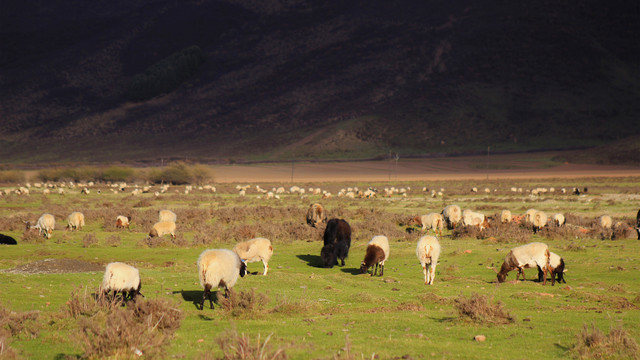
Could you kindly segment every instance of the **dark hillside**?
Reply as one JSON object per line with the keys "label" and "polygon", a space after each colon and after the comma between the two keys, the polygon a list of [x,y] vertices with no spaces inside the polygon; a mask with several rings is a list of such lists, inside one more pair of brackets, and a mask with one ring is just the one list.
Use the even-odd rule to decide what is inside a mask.
{"label": "dark hillside", "polygon": [[[325,1],[186,1],[168,0],[32,2],[5,0],[0,5],[0,155],[5,162],[152,160],[160,158],[284,160],[292,158],[355,158],[384,156],[391,152],[414,154],[482,151],[489,146],[497,151],[601,145],[640,133],[640,21],[640,4],[627,1],[589,1],[572,4],[546,0],[536,2],[482,1],[329,2]],[[188,47],[198,47],[207,58],[176,90],[138,103],[126,97],[129,82],[151,66]]]}

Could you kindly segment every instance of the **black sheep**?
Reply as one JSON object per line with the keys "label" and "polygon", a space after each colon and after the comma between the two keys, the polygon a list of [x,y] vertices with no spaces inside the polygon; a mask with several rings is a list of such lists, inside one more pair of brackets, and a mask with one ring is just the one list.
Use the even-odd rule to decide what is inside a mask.
{"label": "black sheep", "polygon": [[337,263],[337,259],[341,259],[341,266],[345,265],[344,259],[348,256],[351,240],[351,227],[344,219],[334,219],[328,220],[324,235],[324,245],[321,251],[321,256],[324,268],[331,268]]}
{"label": "black sheep", "polygon": [[0,234],[0,245],[17,245],[17,241],[13,238],[9,236],[2,234]]}

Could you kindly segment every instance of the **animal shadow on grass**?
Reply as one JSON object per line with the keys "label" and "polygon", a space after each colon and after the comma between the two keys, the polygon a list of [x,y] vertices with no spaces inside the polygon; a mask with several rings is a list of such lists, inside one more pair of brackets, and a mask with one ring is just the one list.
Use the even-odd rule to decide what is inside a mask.
{"label": "animal shadow on grass", "polygon": [[[205,290],[189,290],[187,291],[183,290],[178,291],[174,291],[173,294],[181,294],[183,300],[190,302],[199,310],[202,302],[203,295]],[[217,299],[217,291],[212,291],[211,294],[214,304],[219,305]],[[209,301],[207,298],[204,305],[206,309],[209,305]]]}
{"label": "animal shadow on grass", "polygon": [[317,255],[305,254],[307,255],[296,255],[298,258],[308,263],[306,264],[311,267],[324,268],[321,256]]}
{"label": "animal shadow on grass", "polygon": [[[361,275],[363,274],[360,269],[361,268],[341,268],[340,270],[345,273],[348,273],[352,275]],[[370,275],[370,273],[367,273],[367,275]]]}

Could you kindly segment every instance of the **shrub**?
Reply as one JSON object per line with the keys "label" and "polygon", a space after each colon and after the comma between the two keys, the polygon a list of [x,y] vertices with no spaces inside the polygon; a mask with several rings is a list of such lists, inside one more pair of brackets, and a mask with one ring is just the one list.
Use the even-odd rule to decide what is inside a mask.
{"label": "shrub", "polygon": [[124,181],[134,180],[134,171],[132,168],[120,166],[113,166],[107,168],[103,170],[99,180],[107,182]]}
{"label": "shrub", "polygon": [[[239,335],[235,330],[225,332],[216,340],[224,355],[218,359],[231,360],[285,360],[288,358],[283,348],[272,350],[271,344],[269,344],[272,335],[267,336],[262,342],[259,334],[254,343],[249,336],[243,333]],[[199,358],[205,360],[214,359],[208,352]]]}
{"label": "shrub", "polygon": [[608,335],[604,335],[599,329],[592,325],[591,329],[585,324],[580,332],[577,336],[577,342],[570,351],[579,359],[617,359],[621,358],[632,359],[640,359],[640,348],[634,339],[621,327],[611,329]]}
{"label": "shrub", "polygon": [[22,242],[27,243],[41,244],[45,242],[46,239],[41,235],[40,235],[38,230],[34,229],[28,229],[23,232],[22,238]]}
{"label": "shrub", "polygon": [[0,183],[7,184],[14,184],[21,183],[25,181],[25,174],[21,171],[11,170],[9,171],[0,171]]}
{"label": "shrub", "polygon": [[477,293],[473,293],[468,299],[462,295],[454,300],[454,306],[458,312],[461,319],[469,319],[474,322],[485,324],[507,324],[515,322],[515,317],[505,310],[501,302],[491,303],[485,295],[481,295]]}
{"label": "shrub", "polygon": [[83,248],[91,247],[92,246],[98,243],[98,240],[94,233],[89,233],[84,236],[82,240],[82,244]]}
{"label": "shrub", "polygon": [[228,299],[223,296],[223,292],[219,291],[217,293],[217,301],[225,311],[233,316],[248,315],[255,315],[264,309],[269,300],[267,296],[260,293],[256,293],[254,287],[249,291],[242,291],[238,292],[230,290]]}

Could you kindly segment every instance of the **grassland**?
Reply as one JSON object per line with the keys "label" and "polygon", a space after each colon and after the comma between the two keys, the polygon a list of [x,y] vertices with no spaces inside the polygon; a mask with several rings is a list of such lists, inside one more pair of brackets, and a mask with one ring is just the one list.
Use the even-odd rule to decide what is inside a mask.
{"label": "grassland", "polygon": [[[391,183],[307,183],[304,188],[319,187],[335,194],[328,200],[316,195],[281,194],[279,199],[267,199],[252,186],[245,197],[238,196],[234,184],[216,184],[217,193],[197,188],[185,195],[183,186],[172,186],[167,193],[156,196],[152,192],[133,196],[130,188],[115,193],[105,184],[94,185],[89,195],[81,195],[78,188],[65,190],[65,195],[44,195],[33,187],[28,196],[11,194],[0,197],[0,232],[18,239],[18,246],[0,246],[0,339],[16,358],[53,359],[87,356],[82,329],[86,321],[98,321],[102,315],[70,317],[71,298],[96,292],[102,277],[102,266],[111,261],[125,261],[141,269],[143,301],[166,300],[184,314],[178,328],[166,341],[160,354],[168,358],[223,358],[220,340],[243,334],[253,342],[271,336],[267,347],[284,350],[290,359],[313,359],[408,358],[506,359],[521,358],[564,358],[579,355],[573,349],[585,324],[608,333],[611,328],[623,328],[631,339],[640,339],[640,282],[636,281],[640,263],[640,242],[627,227],[632,224],[640,202],[640,178],[580,178],[580,185],[589,189],[585,195],[560,194],[559,189],[579,182],[571,179],[413,182]],[[441,239],[443,250],[433,286],[425,286],[414,248],[421,232],[405,226],[409,216],[436,211],[451,203],[492,215],[506,208],[519,215],[529,208],[566,214],[570,224],[581,227],[585,232],[551,230],[534,235],[514,224],[517,238],[498,230],[485,234],[445,231]],[[202,298],[194,263],[203,248],[231,248],[235,242],[262,235],[272,240],[275,249],[268,276],[249,276],[241,279],[233,290],[245,300],[199,311],[194,304]],[[567,264],[566,284],[546,285],[531,281],[537,273],[528,269],[526,282],[497,284],[493,266],[499,267],[509,249],[526,241],[546,241],[551,250],[563,256]],[[320,201],[332,216],[345,218],[353,227],[353,240],[346,267],[320,268],[321,229],[311,228],[304,223],[304,215],[310,203]],[[375,234],[386,234],[391,240],[391,255],[382,278],[358,273],[366,242]],[[488,317],[479,323],[457,313],[456,304],[476,293],[501,306],[516,320],[505,324]],[[335,195],[346,186],[411,187],[406,198],[345,199]],[[144,240],[148,231],[162,208],[174,209],[178,216],[178,239]],[[57,229],[48,241],[24,232],[22,220],[36,220],[44,211],[56,215]],[[87,224],[80,232],[62,230],[71,211],[84,211]],[[615,233],[602,231],[595,224],[596,217],[607,213],[626,228]],[[71,259],[82,265],[57,274],[45,259]],[[134,221],[129,231],[114,228],[117,214],[131,215]],[[533,196],[526,191],[538,186],[555,187],[556,192]],[[25,318],[23,329],[10,328],[10,318]],[[421,188],[444,189],[442,197],[433,198]],[[132,349],[126,349],[116,358],[136,358]],[[248,270],[262,272],[262,264],[251,263]],[[609,358],[638,356],[611,352]],[[284,184],[260,183],[266,190]],[[487,336],[484,342],[472,341],[479,334]],[[512,186],[524,188],[522,193],[509,191]],[[473,185],[482,191],[475,193],[468,192]],[[147,334],[137,340],[145,343]]]}

